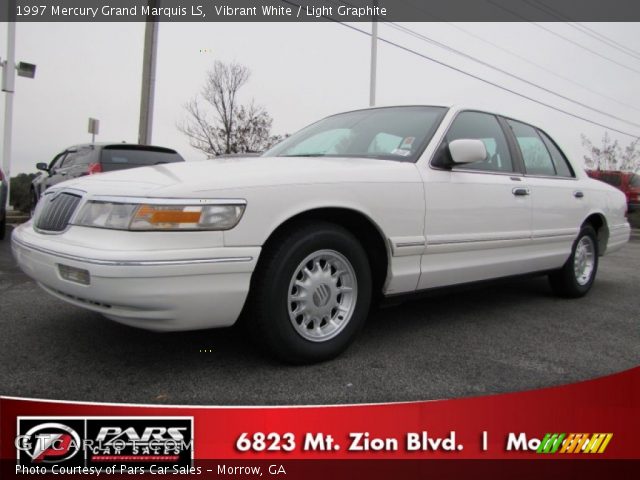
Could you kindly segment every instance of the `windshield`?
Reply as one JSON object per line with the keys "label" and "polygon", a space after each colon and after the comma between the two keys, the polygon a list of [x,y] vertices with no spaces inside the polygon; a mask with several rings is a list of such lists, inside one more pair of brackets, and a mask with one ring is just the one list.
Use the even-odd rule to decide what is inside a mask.
{"label": "windshield", "polygon": [[447,110],[442,107],[411,106],[382,108],[356,111],[330,116],[311,125],[294,134],[264,153],[263,156],[302,156],[359,157],[406,161],[414,162],[427,145]]}

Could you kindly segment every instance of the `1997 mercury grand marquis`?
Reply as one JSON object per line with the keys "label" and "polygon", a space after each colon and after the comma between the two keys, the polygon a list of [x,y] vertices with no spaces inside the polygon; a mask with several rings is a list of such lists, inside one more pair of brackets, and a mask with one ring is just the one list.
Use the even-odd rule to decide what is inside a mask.
{"label": "1997 mercury grand marquis", "polygon": [[552,290],[565,297],[580,297],[589,291],[596,276],[599,256],[623,247],[630,234],[624,194],[612,187],[592,179],[570,162],[546,132],[516,120],[481,111],[429,106],[409,106],[366,109],[330,116],[294,134],[259,157],[223,158],[211,161],[160,165],[75,179],[50,188],[38,204],[33,220],[13,231],[12,248],[20,267],[51,295],[128,325],[154,330],[169,331],[231,326],[242,314],[259,341],[283,360],[299,363],[327,360],[344,350],[364,324],[372,298],[533,272],[548,273]]}

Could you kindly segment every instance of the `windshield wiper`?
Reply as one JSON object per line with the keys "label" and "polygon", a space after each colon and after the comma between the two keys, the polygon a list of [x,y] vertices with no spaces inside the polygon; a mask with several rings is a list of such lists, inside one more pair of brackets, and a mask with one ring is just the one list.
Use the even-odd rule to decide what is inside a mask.
{"label": "windshield wiper", "polygon": [[323,157],[327,155],[320,153],[308,153],[306,154],[301,154],[281,155],[278,156],[282,157]]}

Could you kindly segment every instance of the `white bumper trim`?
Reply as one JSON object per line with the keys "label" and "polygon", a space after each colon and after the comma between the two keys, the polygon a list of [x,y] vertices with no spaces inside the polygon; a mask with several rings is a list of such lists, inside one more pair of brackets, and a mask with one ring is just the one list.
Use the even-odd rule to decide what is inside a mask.
{"label": "white bumper trim", "polygon": [[118,266],[153,266],[176,265],[191,265],[206,264],[227,263],[250,262],[254,259],[250,256],[238,257],[228,257],[172,260],[107,260],[91,258],[66,254],[40,247],[35,246],[18,239],[14,235],[12,242],[26,249],[70,260],[97,265]]}

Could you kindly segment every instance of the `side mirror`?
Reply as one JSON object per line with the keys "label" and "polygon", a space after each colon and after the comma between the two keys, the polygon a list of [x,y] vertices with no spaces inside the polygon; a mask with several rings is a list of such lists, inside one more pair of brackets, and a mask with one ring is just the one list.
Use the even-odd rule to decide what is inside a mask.
{"label": "side mirror", "polygon": [[47,172],[49,171],[48,164],[43,162],[40,162],[36,164],[37,171],[38,170]]}
{"label": "side mirror", "polygon": [[452,161],[456,164],[468,164],[486,160],[487,158],[487,153],[485,145],[481,140],[475,139],[458,139],[450,142],[448,146]]}

